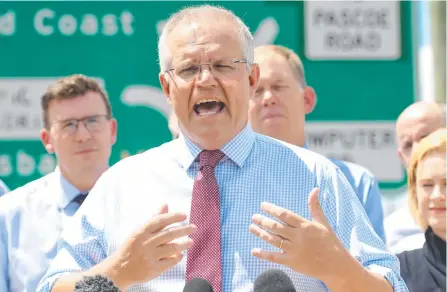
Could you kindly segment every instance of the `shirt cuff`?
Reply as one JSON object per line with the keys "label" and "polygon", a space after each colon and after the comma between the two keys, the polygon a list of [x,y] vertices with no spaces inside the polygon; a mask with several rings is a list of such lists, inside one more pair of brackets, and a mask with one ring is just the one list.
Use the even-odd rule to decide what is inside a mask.
{"label": "shirt cuff", "polygon": [[394,292],[408,292],[408,289],[403,279],[400,275],[400,274],[396,272],[389,268],[373,264],[366,267],[370,271],[383,276],[392,286]]}
{"label": "shirt cuff", "polygon": [[70,274],[72,272],[63,272],[55,274],[53,276],[49,277],[44,277],[38,286],[36,292],[51,292],[52,289],[56,281],[62,277],[62,276]]}

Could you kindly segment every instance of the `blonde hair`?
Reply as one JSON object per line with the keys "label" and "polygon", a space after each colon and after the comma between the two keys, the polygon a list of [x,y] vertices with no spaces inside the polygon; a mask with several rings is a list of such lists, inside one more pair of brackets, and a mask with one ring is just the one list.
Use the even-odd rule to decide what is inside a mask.
{"label": "blonde hair", "polygon": [[257,58],[258,60],[257,55],[267,53],[273,53],[278,55],[284,58],[289,65],[295,77],[303,88],[307,86],[305,75],[304,67],[300,58],[294,51],[286,47],[279,45],[262,45],[264,46],[259,46],[255,48],[255,62]]}
{"label": "blonde hair", "polygon": [[441,128],[422,139],[416,146],[412,153],[409,167],[408,172],[408,182],[409,192],[408,201],[410,210],[413,217],[419,226],[424,230],[428,228],[428,225],[422,217],[418,206],[417,187],[417,170],[418,166],[421,162],[428,154],[436,152],[447,152],[446,148],[447,134],[447,128]]}

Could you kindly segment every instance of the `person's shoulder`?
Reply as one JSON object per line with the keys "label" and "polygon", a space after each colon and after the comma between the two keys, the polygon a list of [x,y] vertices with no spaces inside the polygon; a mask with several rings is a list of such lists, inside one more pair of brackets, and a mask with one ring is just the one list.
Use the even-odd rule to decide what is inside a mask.
{"label": "person's shoulder", "polygon": [[167,160],[172,159],[174,155],[179,148],[178,140],[171,141],[164,143],[159,146],[149,149],[141,153],[129,156],[120,160],[110,167],[104,174],[106,176],[128,174],[135,170],[141,170],[141,166],[145,169],[150,168],[154,168],[160,167],[161,164]]}
{"label": "person's shoulder", "polygon": [[412,279],[418,275],[420,275],[420,271],[425,267],[424,262],[425,264],[425,259],[423,251],[423,248],[420,248],[412,250],[404,251],[400,253],[396,254],[397,258],[399,259],[400,267],[400,271],[401,275],[406,282]]}
{"label": "person's shoulder", "polygon": [[[407,204],[405,204],[402,206],[394,211],[385,218],[385,224],[391,226],[397,223],[398,222],[406,222],[409,226],[409,224],[414,222],[414,220],[412,216],[409,208]],[[407,221],[412,220],[409,222]]]}
{"label": "person's shoulder", "polygon": [[54,173],[52,172],[40,178],[30,182],[7,193],[0,197],[0,214],[4,214],[6,212],[14,212],[26,207],[30,201],[45,200],[47,199],[49,195],[47,191],[45,191],[49,186],[49,181]]}
{"label": "person's shoulder", "polygon": [[416,249],[421,247],[425,241],[424,234],[413,218],[409,209],[408,204],[404,204],[404,205],[397,209],[387,216],[385,217],[384,222],[385,233],[387,241],[387,244],[392,252],[397,253],[407,250],[411,250]]}
{"label": "person's shoulder", "polygon": [[286,159],[296,159],[302,161],[310,166],[320,166],[328,168],[338,168],[329,159],[322,155],[311,150],[282,141],[271,137],[256,133],[256,137],[257,147],[259,147],[262,152],[269,152],[275,154],[279,157]]}
{"label": "person's shoulder", "polygon": [[418,249],[408,250],[404,251],[397,254],[396,255],[400,260],[413,262],[419,259],[419,257],[423,256],[423,248],[416,248]]}
{"label": "person's shoulder", "polygon": [[345,168],[353,173],[359,174],[373,178],[375,178],[374,174],[368,169],[365,167],[361,165],[352,162],[330,158],[331,161],[341,169]]}
{"label": "person's shoulder", "polygon": [[351,180],[355,185],[357,187],[362,185],[364,186],[373,185],[377,183],[377,179],[371,171],[365,167],[355,163],[347,161],[335,159],[336,158],[329,158],[344,174],[347,178],[351,178]]}

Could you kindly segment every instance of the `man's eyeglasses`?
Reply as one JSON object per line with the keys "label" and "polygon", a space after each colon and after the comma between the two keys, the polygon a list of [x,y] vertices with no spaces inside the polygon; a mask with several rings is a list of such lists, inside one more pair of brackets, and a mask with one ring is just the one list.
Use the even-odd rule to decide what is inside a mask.
{"label": "man's eyeglasses", "polygon": [[238,72],[241,63],[248,64],[248,61],[245,59],[223,58],[225,59],[216,60],[209,63],[181,63],[172,68],[166,70],[166,74],[167,73],[172,71],[175,75],[186,81],[191,81],[195,79],[202,71],[204,66],[208,66],[210,73],[212,73],[214,77],[219,78],[233,78]]}
{"label": "man's eyeglasses", "polygon": [[60,121],[57,121],[58,126],[60,131],[64,134],[68,136],[72,136],[77,132],[78,128],[80,122],[82,122],[88,131],[92,133],[101,131],[105,127],[106,121],[111,118],[107,115],[92,115],[94,116],[89,116],[79,119],[72,119]]}

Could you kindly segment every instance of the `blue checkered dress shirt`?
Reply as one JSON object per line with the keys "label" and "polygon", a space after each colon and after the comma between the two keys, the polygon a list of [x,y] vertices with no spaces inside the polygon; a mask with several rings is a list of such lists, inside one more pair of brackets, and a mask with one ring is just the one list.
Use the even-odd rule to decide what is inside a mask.
{"label": "blue checkered dress shirt", "polygon": [[[252,248],[276,249],[248,232],[252,215],[260,212],[260,202],[267,201],[285,207],[306,218],[311,219],[308,207],[308,195],[315,186],[321,187],[320,201],[331,225],[344,245],[365,267],[382,275],[391,283],[395,291],[408,291],[399,273],[399,263],[396,257],[387,251],[384,244],[373,230],[360,203],[346,179],[335,165],[322,156],[302,148],[293,146],[255,133],[248,124],[245,129],[220,150],[227,156],[220,161],[215,170],[220,191],[221,211],[223,291],[252,291],[254,281],[265,269],[282,268],[293,281],[297,291],[327,291],[325,285],[319,280],[295,272],[287,268],[253,257],[250,252]],[[61,236],[58,254],[39,285],[38,292],[48,292],[58,278],[66,273],[91,268],[110,255],[153,216],[163,203],[168,203],[170,211],[181,211],[189,215],[194,178],[198,171],[198,155],[202,150],[186,138],[182,137],[176,140],[118,162],[101,177],[78,212],[64,230]],[[185,284],[186,256],[180,263],[160,276],[144,284],[132,286],[128,291],[181,292]]]}

